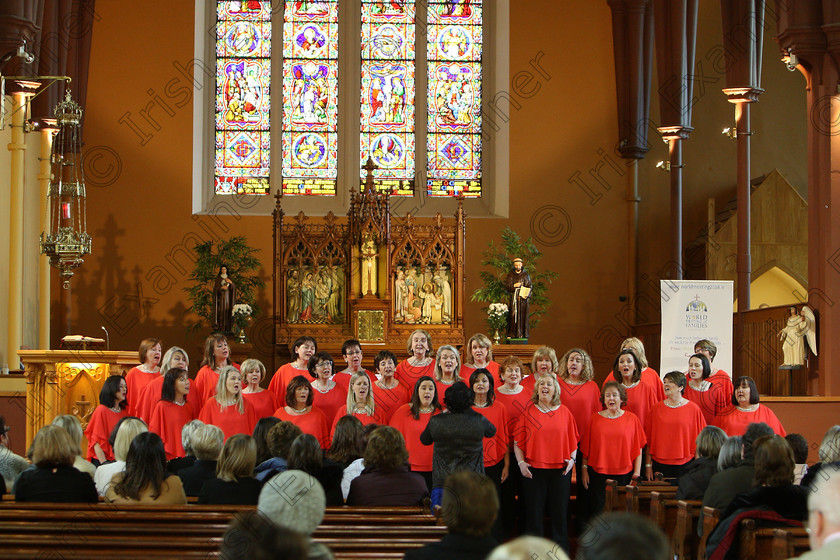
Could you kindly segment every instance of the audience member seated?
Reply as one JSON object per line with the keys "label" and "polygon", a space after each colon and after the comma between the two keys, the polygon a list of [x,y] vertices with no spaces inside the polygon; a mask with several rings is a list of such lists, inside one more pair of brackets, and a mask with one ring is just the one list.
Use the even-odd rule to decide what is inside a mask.
{"label": "audience member seated", "polygon": [[494,549],[487,560],[570,560],[564,550],[556,543],[544,538],[532,536],[523,536],[508,542]]}
{"label": "audience member seated", "polygon": [[638,515],[627,513],[609,513],[594,519],[578,540],[578,553],[577,560],[668,560],[672,558],[668,541],[662,531],[649,519]]}
{"label": "audience member seated", "polygon": [[404,560],[439,560],[453,558],[460,560],[484,560],[497,544],[490,534],[499,509],[499,501],[495,486],[489,478],[484,475],[471,471],[460,471],[449,475],[444,481],[442,503],[440,514],[450,532],[438,542],[426,545],[422,548],[410,549],[405,553]]}
{"label": "audience member seated", "polygon": [[224,434],[221,429],[216,426],[208,424],[197,429],[192,438],[192,446],[196,459],[193,466],[181,469],[177,473],[183,484],[184,490],[187,496],[192,497],[198,496],[205,482],[215,479],[217,462],[218,458],[223,446]]}
{"label": "audience member seated", "polygon": [[365,467],[363,472],[351,482],[347,503],[356,506],[408,506],[421,504],[424,498],[428,497],[428,491],[424,478],[419,474],[410,472],[408,465],[408,455],[402,435],[395,428],[388,426],[381,426],[371,434],[365,452]]}
{"label": "audience member seated", "polygon": [[181,431],[182,446],[184,450],[185,456],[172,459],[167,462],[167,471],[176,473],[181,469],[193,466],[196,460],[192,444],[192,439],[196,431],[199,428],[205,425],[202,421],[195,419],[184,425]]}
{"label": "audience member seated", "polygon": [[737,465],[717,473],[712,478],[704,494],[703,505],[723,510],[727,508],[737,495],[750,489],[755,475],[753,443],[762,436],[773,435],[773,430],[766,423],[754,423],[749,425],[742,439],[741,461]]}
{"label": "audience member seated", "polygon": [[354,416],[344,416],[337,422],[335,431],[329,451],[326,455],[327,458],[341,465],[343,469],[343,473],[341,485],[343,498],[347,499],[352,480],[359,476],[365,467],[363,458],[365,446],[364,426],[360,420]]}
{"label": "audience member seated", "polygon": [[280,422],[281,420],[273,416],[262,417],[257,423],[252,434],[255,441],[256,447],[256,464],[259,465],[272,458],[272,454],[268,446],[267,439],[270,429]]}
{"label": "audience member seated", "polygon": [[794,484],[800,484],[802,479],[808,470],[807,460],[809,451],[808,443],[803,435],[796,433],[790,433],[784,437],[792,449],[796,465],[794,471]]}
{"label": "audience member seated", "polygon": [[100,496],[105,496],[114,474],[125,470],[128,451],[133,440],[137,435],[148,431],[146,424],[138,418],[134,417],[125,417],[119,421],[115,428],[116,433],[114,438],[113,449],[116,460],[100,465],[97,469],[94,475],[94,481],[98,492]]}
{"label": "audience member seated", "polygon": [[287,461],[290,449],[292,444],[297,437],[303,433],[300,427],[288,421],[281,421],[269,430],[267,437],[267,444],[273,457],[257,466],[255,470],[255,478],[259,481],[265,482],[275,475],[287,470]]}
{"label": "audience member seated", "polygon": [[15,482],[20,474],[30,467],[30,463],[24,458],[14,453],[10,450],[10,443],[8,435],[10,427],[6,425],[4,417],[0,416],[0,474],[3,477],[4,485],[1,489],[7,492],[11,492]]}
{"label": "audience member seated", "polygon": [[836,467],[840,468],[840,425],[831,426],[826,432],[818,450],[819,461],[808,468],[808,472],[804,475],[800,483],[803,486],[808,487],[812,485],[816,478],[817,474],[823,466],[834,463]]}
{"label": "audience member seated", "polygon": [[809,493],[808,504],[808,528],[811,551],[801,556],[799,560],[834,560],[840,556],[840,468],[833,466],[826,466],[821,474],[813,483],[814,491]]}
{"label": "audience member seated", "polygon": [[21,473],[14,486],[15,502],[98,502],[98,496],[93,481],[89,475],[81,472],[73,467],[77,451],[69,434],[61,426],[49,425],[42,428],[36,435],[32,445],[31,456],[35,468],[31,468]]}
{"label": "audience member seated", "polygon": [[690,465],[687,471],[680,477],[676,497],[681,500],[701,500],[712,477],[718,470],[717,464],[721,448],[727,439],[725,432],[716,426],[706,426],[696,438],[696,450],[695,459]]}
{"label": "audience member seated", "polygon": [[333,560],[332,552],[325,546],[311,541],[311,536],[322,521],[326,510],[326,500],[323,488],[315,478],[304,472],[296,470],[289,470],[275,476],[265,484],[259,498],[257,511],[278,526],[295,532],[305,537],[309,546],[308,560]]}
{"label": "audience member seated", "polygon": [[262,488],[262,483],[253,478],[256,454],[256,446],[252,436],[244,434],[235,434],[226,441],[219,457],[216,470],[216,478],[205,482],[199,495],[198,504],[256,505]]}
{"label": "audience member seated", "polygon": [[81,424],[77,417],[73,415],[60,415],[53,419],[52,424],[62,427],[70,436],[72,441],[77,452],[73,466],[78,470],[86,473],[93,478],[97,467],[83,458],[82,453],[81,443],[83,435]]}
{"label": "audience member seated", "polygon": [[720,449],[717,464],[717,473],[738,465],[742,459],[742,454],[743,438],[740,436],[727,437]]}
{"label": "audience member seated", "polygon": [[287,461],[289,470],[298,470],[303,471],[315,477],[324,489],[328,506],[340,506],[344,503],[341,491],[341,483],[343,472],[341,465],[323,457],[323,453],[317,439],[309,434],[302,434],[295,439],[290,448]]}
{"label": "audience member seated", "polygon": [[114,475],[105,496],[106,501],[118,504],[149,504],[170,505],[187,504],[187,499],[180,479],[176,474],[166,472],[166,456],[163,442],[158,434],[151,432],[144,432],[134,438],[128,452],[125,471]]}
{"label": "audience member seated", "polygon": [[300,534],[286,528],[277,526],[258,511],[250,510],[236,515],[224,535],[220,549],[220,560],[308,560],[308,547],[306,539]]}

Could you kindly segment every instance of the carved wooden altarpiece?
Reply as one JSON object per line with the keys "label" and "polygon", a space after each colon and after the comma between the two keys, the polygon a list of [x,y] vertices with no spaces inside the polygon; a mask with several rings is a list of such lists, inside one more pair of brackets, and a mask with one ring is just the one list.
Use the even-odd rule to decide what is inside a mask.
{"label": "carved wooden altarpiece", "polygon": [[275,347],[279,355],[287,355],[293,341],[301,335],[312,335],[324,348],[333,348],[350,338],[396,350],[398,355],[405,355],[405,344],[413,329],[424,328],[432,335],[435,347],[445,344],[462,345],[464,341],[463,318],[465,292],[464,259],[466,223],[461,199],[453,219],[444,219],[439,212],[433,218],[417,218],[408,213],[402,220],[391,216],[389,194],[374,191],[371,166],[363,193],[351,192],[350,209],[346,218],[338,218],[331,212],[322,218],[308,217],[302,211],[288,220],[282,209],[282,194],[278,192],[273,217],[273,230]]}

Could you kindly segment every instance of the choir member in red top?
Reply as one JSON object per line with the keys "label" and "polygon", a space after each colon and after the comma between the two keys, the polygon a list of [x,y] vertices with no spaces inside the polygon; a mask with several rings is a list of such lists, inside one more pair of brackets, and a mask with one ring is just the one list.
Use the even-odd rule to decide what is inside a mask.
{"label": "choir member in red top", "polygon": [[342,346],[342,355],[347,365],[345,369],[337,373],[333,376],[333,380],[340,385],[347,391],[349,388],[350,377],[355,373],[363,371],[371,377],[373,375],[362,367],[363,354],[360,341],[354,339],[349,339],[344,342]]}
{"label": "choir member in red top", "polygon": [[[489,370],[482,368],[473,371],[468,382],[473,394],[473,409],[486,418],[497,428],[494,437],[484,439],[483,448],[483,456],[485,473],[494,483],[501,501],[501,485],[508,479],[509,471],[510,455],[509,451],[510,441],[509,427],[506,408],[503,404],[496,402],[495,397],[493,376]],[[493,535],[500,543],[504,537],[501,515],[497,516],[493,530]]]}
{"label": "choir member in red top", "polygon": [[627,394],[626,410],[635,413],[644,427],[648,411],[657,403],[656,396],[652,388],[641,380],[641,370],[634,350],[628,348],[621,351],[614,362],[613,369],[620,374],[619,382],[623,385]]}
{"label": "choir member in red top", "polygon": [[320,444],[322,449],[328,449],[330,445],[330,437],[327,417],[323,411],[313,404],[313,396],[314,392],[310,383],[302,374],[293,378],[287,386],[287,395],[285,399],[286,405],[278,408],[273,415],[281,420],[290,422],[296,425],[305,433],[313,435]]}
{"label": "choir member in red top", "polygon": [[150,422],[152,413],[155,407],[161,398],[161,394],[165,373],[170,369],[174,368],[189,369],[189,359],[185,351],[178,347],[172,346],[164,355],[161,365],[160,375],[148,383],[144,388],[140,397],[140,403],[138,407],[138,416],[148,424]]}
{"label": "choir member in red top", "polygon": [[201,366],[192,385],[192,390],[194,397],[194,405],[201,406],[211,397],[215,394],[221,369],[226,366],[232,366],[238,370],[239,366],[230,359],[230,353],[227,341],[224,335],[218,333],[209,336],[205,341],[203,359]]}
{"label": "choir member in red top", "polygon": [[94,410],[85,431],[85,435],[88,442],[88,460],[98,466],[103,463],[114,460],[113,450],[109,442],[109,436],[120,419],[128,416],[126,398],[127,386],[124,378],[118,375],[114,375],[105,380],[99,396],[99,404]]}
{"label": "choir member in red top", "polygon": [[[622,350],[630,349],[634,351],[638,367],[641,371],[641,381],[650,386],[653,391],[656,402],[663,401],[665,397],[661,379],[656,371],[648,366],[648,362],[646,358],[644,347],[642,343],[638,338],[631,337],[626,339],[622,343]],[[605,381],[617,380],[614,374],[614,369],[608,375]]]}
{"label": "choir member in red top", "polygon": [[225,366],[220,372],[215,394],[206,401],[199,415],[199,419],[205,423],[214,425],[222,429],[226,439],[235,434],[251,434],[258,419],[251,403],[242,398],[242,379],[239,370],[231,366]]}
{"label": "choir member in red top", "polygon": [[595,413],[591,416],[580,444],[582,469],[582,483],[589,491],[590,504],[589,511],[592,516],[600,515],[604,508],[606,479],[612,479],[622,486],[639,479],[642,465],[642,450],[647,440],[640,420],[631,412],[621,409],[627,402],[626,392],[623,386],[615,381],[609,381],[603,386],[600,399],[606,409]]}
{"label": "choir member in red top", "polygon": [[420,435],[426,428],[429,418],[443,411],[439,401],[435,383],[433,378],[429,376],[422,376],[416,384],[410,402],[400,407],[392,417],[390,425],[398,430],[403,435],[409,455],[409,462],[412,472],[417,472],[423,476],[427,483],[428,489],[432,487],[433,446],[425,446],[420,441]]}
{"label": "choir member in red top", "polygon": [[346,405],[344,408],[338,410],[332,423],[330,434],[334,433],[336,424],[341,417],[348,415],[357,417],[364,425],[382,423],[375,414],[375,405],[371,389],[371,384],[370,379],[365,372],[358,372],[351,377],[350,384],[350,389],[347,394]]}
{"label": "choir member in red top", "polygon": [[732,406],[730,402],[732,391],[724,392],[725,388],[723,383],[712,384],[709,380],[711,372],[710,362],[704,354],[698,353],[691,356],[689,360],[686,386],[683,393],[684,397],[698,405],[702,412],[707,425],[717,425],[717,418],[726,412]]}
{"label": "choir member in red top", "polygon": [[663,382],[666,399],[658,403],[649,411],[645,423],[645,432],[648,440],[650,459],[646,465],[646,475],[649,480],[653,480],[654,473],[662,473],[664,478],[680,478],[696,455],[696,438],[706,425],[702,412],[698,406],[684,397],[683,393],[686,383],[685,374],[675,371],[665,375]]}
{"label": "choir member in red top", "polygon": [[314,397],[314,405],[324,412],[329,422],[333,419],[338,411],[346,407],[347,397],[347,391],[333,380],[332,375],[334,363],[330,355],[325,352],[319,352],[311,357],[308,363],[308,371],[313,380],[312,385]]}
{"label": "choir member in red top", "polygon": [[[731,377],[728,373],[721,369],[718,369],[709,376],[708,381],[713,384],[720,387],[720,392],[727,397],[725,401],[729,402],[729,397],[734,392],[734,388]],[[714,369],[713,363],[717,352],[717,347],[713,342],[707,339],[701,339],[695,343],[695,354],[703,354],[709,361],[711,369]]]}
{"label": "choir member in red top", "polygon": [[190,388],[190,382],[187,370],[180,368],[171,368],[165,373],[160,398],[150,416],[149,430],[159,435],[163,441],[166,457],[168,461],[174,458],[187,456],[183,447],[182,434],[183,426],[197,417],[190,402],[186,401]]}
{"label": "choir member in red top", "polygon": [[545,508],[548,503],[552,539],[568,551],[567,512],[570,495],[571,472],[576,458],[579,435],[575,421],[569,409],[561,404],[561,391],[556,378],[550,375],[542,375],[537,381],[531,402],[520,418],[514,434],[514,451],[519,469],[523,477],[523,499],[525,511],[524,533],[543,537],[543,523]]}
{"label": "choir member in red top", "polygon": [[759,403],[760,397],[754,380],[747,376],[742,376],[736,380],[731,402],[735,406],[719,418],[719,426],[730,436],[743,436],[749,424],[763,422],[769,425],[774,432],[782,437],[786,436],[785,430],[773,411]]}
{"label": "choir member in red top", "polygon": [[555,378],[560,369],[560,365],[555,350],[547,345],[539,348],[534,352],[531,363],[531,375],[523,377],[521,382],[523,386],[529,393],[533,393],[537,380],[543,375],[550,375]]}
{"label": "choir member in red top", "polygon": [[458,374],[460,367],[460,361],[458,352],[453,346],[445,345],[438,349],[435,362],[435,368],[434,372],[436,381],[438,394],[444,395],[447,389],[453,385],[456,381],[459,381]]}
{"label": "choir member in red top", "polygon": [[398,381],[408,390],[413,390],[418,379],[423,376],[434,376],[435,368],[435,361],[431,356],[433,350],[432,339],[428,332],[422,329],[415,329],[407,342],[407,352],[412,355],[397,366],[396,375]]}
{"label": "choir member in red top", "polygon": [[492,342],[487,336],[481,333],[477,333],[468,340],[465,350],[468,354],[464,358],[465,363],[461,367],[460,372],[460,376],[463,381],[467,383],[473,371],[483,368],[489,370],[493,378],[498,378],[499,374],[499,364],[493,360],[492,351]]}
{"label": "choir member in red top", "polygon": [[127,386],[126,400],[129,404],[127,411],[129,416],[138,416],[141,399],[141,393],[148,383],[160,376],[160,364],[162,352],[160,340],[153,338],[147,338],[141,342],[138,355],[141,365],[133,368],[126,374],[125,379]]}
{"label": "choir member in red top", "polygon": [[381,422],[385,424],[389,423],[395,411],[409,401],[409,393],[394,377],[396,366],[396,357],[391,351],[383,350],[378,353],[374,360],[374,368],[380,378],[374,382],[372,389],[376,410]]}
{"label": "choir member in red top", "polygon": [[253,406],[258,419],[271,416],[277,407],[273,393],[262,388],[260,384],[265,377],[266,372],[265,367],[261,361],[254,359],[248,359],[241,364],[240,368],[245,384],[242,393],[245,400],[250,401]]}
{"label": "choir member in red top", "polygon": [[[574,415],[580,435],[584,434],[587,428],[590,417],[602,408],[601,399],[601,392],[593,380],[594,370],[591,358],[583,349],[574,348],[567,351],[560,361],[560,369],[558,380],[561,391],[561,399],[563,403]],[[578,519],[585,523],[589,518],[589,513],[588,509],[591,503],[588,491],[582,484],[582,461],[577,461],[575,466],[576,470],[576,501],[575,506]]]}
{"label": "choir member in red top", "polygon": [[297,375],[305,375],[309,370],[308,365],[310,360],[317,351],[317,343],[313,337],[309,336],[301,336],[294,342],[291,356],[293,361],[282,366],[276,371],[270,382],[268,389],[274,396],[276,404],[281,407],[286,404],[285,399],[286,388],[290,380]]}

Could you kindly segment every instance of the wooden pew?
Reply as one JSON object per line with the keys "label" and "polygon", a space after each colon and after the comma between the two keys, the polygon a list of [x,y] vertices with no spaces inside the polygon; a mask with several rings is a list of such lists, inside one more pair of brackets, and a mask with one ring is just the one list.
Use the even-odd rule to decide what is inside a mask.
{"label": "wooden pew", "polygon": [[[674,555],[678,554],[676,544],[677,538],[678,516],[679,500],[667,493],[659,491],[652,491],[650,497],[650,518],[665,534],[671,545],[671,550]],[[686,507],[692,506],[696,509],[702,505],[702,501],[683,501]],[[681,537],[684,541],[685,536]]]}
{"label": "wooden pew", "polygon": [[776,528],[774,534],[772,548],[772,560],[786,560],[790,558],[798,557],[810,550],[810,543],[807,531],[803,528],[788,528],[780,529]]}
{"label": "wooden pew", "polygon": [[612,479],[607,479],[605,489],[605,503],[604,512],[607,513],[615,511],[623,511],[622,507],[626,507],[626,503],[624,495],[626,491],[626,487],[622,486],[618,486],[616,481]]}
{"label": "wooden pew", "polygon": [[700,525],[703,529],[703,533],[698,544],[697,560],[706,560],[706,546],[708,538],[714,528],[720,520],[721,513],[720,509],[704,506],[701,513]]}
{"label": "wooden pew", "polygon": [[[802,527],[791,526],[775,527],[758,527],[755,519],[743,519],[740,523],[738,529],[739,560],[764,560],[772,557],[778,545],[778,554],[785,554],[784,559],[792,557],[794,536],[807,540],[807,531]],[[787,555],[788,551],[787,537],[791,537],[791,555]],[[777,546],[777,530],[783,534],[779,536],[780,541]]]}
{"label": "wooden pew", "polygon": [[677,500],[676,522],[672,539],[672,550],[677,560],[695,560],[699,544],[700,538],[697,532],[697,525],[703,508],[702,501],[694,500]]}
{"label": "wooden pew", "polygon": [[657,492],[667,497],[674,498],[678,487],[654,482],[652,483],[643,483],[637,486],[628,485],[625,490],[625,494],[626,512],[638,514],[646,517],[650,516],[651,510],[651,496],[653,492]]}

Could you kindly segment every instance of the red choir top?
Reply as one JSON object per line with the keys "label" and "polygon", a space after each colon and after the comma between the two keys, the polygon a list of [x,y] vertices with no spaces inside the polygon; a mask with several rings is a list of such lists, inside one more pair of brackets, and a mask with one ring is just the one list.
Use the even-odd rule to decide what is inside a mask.
{"label": "red choir top", "polygon": [[497,464],[503,460],[510,447],[510,438],[507,411],[505,405],[499,402],[495,402],[488,407],[479,407],[473,406],[473,410],[477,412],[489,420],[496,428],[496,434],[491,438],[484,438],[483,447],[483,456],[485,468],[493,466]]}
{"label": "red choir top", "polygon": [[183,426],[197,417],[190,402],[186,401],[184,405],[179,405],[171,401],[159,400],[151,413],[148,427],[150,431],[158,434],[163,441],[167,460],[186,456],[183,448],[182,433]]}
{"label": "red choir top", "polygon": [[278,407],[287,405],[285,398],[286,389],[290,381],[298,375],[301,375],[311,382],[313,379],[307,369],[299,369],[294,367],[293,363],[287,363],[282,366],[276,371],[269,384],[268,390],[272,392]]}
{"label": "red choir top", "polygon": [[671,465],[683,465],[695,457],[697,435],[705,428],[706,424],[702,411],[697,405],[689,400],[686,404],[673,408],[667,405],[665,401],[657,403],[648,413],[645,424],[645,432],[648,440],[651,457],[659,463]]}
{"label": "red choir top", "polygon": [[631,387],[625,387],[627,398],[627,403],[624,407],[625,410],[632,412],[637,416],[644,427],[649,410],[658,402],[652,388],[647,384],[640,382]]}
{"label": "red choir top", "polygon": [[258,420],[262,418],[271,416],[277,407],[273,393],[267,389],[256,393],[249,393],[243,392],[242,395],[245,400],[250,401],[254,408]]}
{"label": "red choir top", "polygon": [[403,405],[409,402],[410,395],[403,385],[398,383],[394,388],[388,389],[383,389],[373,382],[372,389],[375,405],[375,410],[380,419],[383,424],[389,424],[394,413]]}
{"label": "red choir top", "polygon": [[[410,394],[412,394],[416,383],[421,376],[427,376],[435,378],[435,361],[433,358],[428,365],[420,367],[413,366],[409,364],[408,359],[399,363],[395,372],[395,376],[400,383],[405,387]],[[442,396],[438,395],[439,400],[442,404]]]}
{"label": "red choir top", "polygon": [[318,441],[323,449],[329,449],[330,445],[330,439],[327,418],[323,411],[316,406],[312,406],[309,412],[305,414],[289,414],[284,407],[278,408],[273,415],[281,420],[290,422],[298,426],[302,431],[315,437]]}
{"label": "red choir top", "polygon": [[346,410],[347,392],[341,385],[336,384],[325,393],[313,387],[313,404],[323,411],[329,423],[329,418],[334,418],[336,414],[339,410]]}
{"label": "red choir top", "polygon": [[163,382],[163,376],[159,375],[158,377],[152,380],[145,386],[141,392],[136,410],[136,415],[148,424],[151,418],[151,415],[156,405],[161,399],[161,394]]}
{"label": "red choir top", "polygon": [[[662,381],[658,373],[654,369],[647,367],[641,372],[641,381],[649,385],[653,389],[656,402],[664,400],[666,398]],[[611,370],[602,385],[609,381],[616,381],[614,374]]]}
{"label": "red choir top", "polygon": [[125,379],[127,387],[126,399],[128,416],[139,416],[139,407],[141,399],[141,394],[148,383],[161,376],[159,372],[148,373],[141,371],[138,367],[134,367],[126,374]]}
{"label": "red choir top", "polygon": [[[341,386],[346,390],[344,391],[349,391],[349,384],[352,374],[344,372],[338,372],[333,375],[332,380]],[[367,370],[363,369],[362,371],[367,374],[370,379],[372,383],[377,379],[375,375],[371,372]]]}
{"label": "red choir top", "polygon": [[744,411],[736,407],[732,407],[729,412],[719,418],[719,426],[725,431],[728,436],[743,436],[749,424],[752,423],[762,422],[767,423],[776,434],[785,437],[786,433],[781,423],[771,409],[759,404],[756,410],[750,412]]}
{"label": "red choir top", "polygon": [[590,417],[586,430],[580,444],[581,453],[586,457],[588,466],[600,474],[617,475],[623,475],[633,470],[635,460],[641,452],[647,441],[642,425],[638,417],[631,412],[625,410],[623,414],[616,418],[606,417],[597,412]]}
{"label": "red choir top", "polygon": [[561,401],[563,405],[570,409],[577,423],[578,429],[582,435],[585,431],[592,414],[603,408],[600,401],[600,391],[595,382],[591,380],[579,385],[572,384],[563,379],[558,378],[558,382],[561,389]]}
{"label": "red choir top", "polygon": [[692,388],[689,383],[688,377],[686,385],[684,389],[683,396],[697,405],[701,410],[707,425],[718,425],[718,417],[725,413],[728,409],[732,407],[731,400],[731,392],[727,392],[723,383],[710,383],[707,389],[703,391],[699,391]]}
{"label": "red choir top", "polygon": [[88,461],[97,458],[94,449],[94,444],[98,443],[102,449],[108,461],[114,461],[113,449],[108,442],[110,435],[116,425],[121,418],[129,416],[127,410],[123,409],[119,412],[115,412],[105,405],[100,404],[96,407],[86,428],[85,435],[88,441]]}
{"label": "red choir top", "polygon": [[518,394],[510,395],[502,393],[496,389],[495,394],[496,402],[505,406],[508,419],[508,430],[509,436],[512,441],[512,435],[515,430],[516,424],[523,412],[531,401],[531,395],[524,387]]}
{"label": "red choir top", "polygon": [[548,412],[542,412],[532,401],[520,417],[513,437],[516,444],[524,453],[526,462],[536,468],[565,468],[567,460],[571,458],[572,452],[576,451],[579,439],[579,433],[574,419],[568,408],[562,405],[558,409]]}
{"label": "red choir top", "polygon": [[411,413],[410,404],[405,404],[395,411],[389,424],[396,429],[403,435],[409,455],[409,463],[413,472],[432,472],[434,445],[424,446],[420,441],[420,435],[426,427],[433,413],[419,413],[419,419],[415,419]]}
{"label": "red choir top", "polygon": [[[486,367],[492,376],[494,384],[494,388],[499,385],[500,381],[499,376],[500,364],[491,360]],[[469,379],[472,373],[478,368],[464,364],[460,366],[459,377],[469,386]]]}
{"label": "red choir top", "polygon": [[[191,386],[191,391],[194,395],[194,403],[205,403],[205,401],[216,394],[216,386],[220,375],[208,365],[204,365],[198,372]],[[231,362],[232,366],[239,370],[239,363]]]}
{"label": "red choir top", "polygon": [[244,413],[240,414],[235,405],[227,405],[222,409],[215,397],[209,397],[205,403],[199,415],[198,419],[207,424],[211,424],[221,428],[225,436],[225,440],[231,436],[237,434],[246,434],[251,435],[258,419],[253,406],[248,400],[243,400],[244,409]]}

